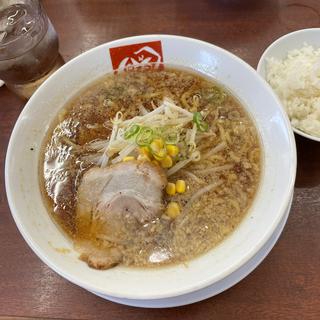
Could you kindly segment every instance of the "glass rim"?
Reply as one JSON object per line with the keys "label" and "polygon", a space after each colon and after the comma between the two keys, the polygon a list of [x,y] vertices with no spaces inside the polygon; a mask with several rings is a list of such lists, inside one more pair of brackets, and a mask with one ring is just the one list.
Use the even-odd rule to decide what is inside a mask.
{"label": "glass rim", "polygon": [[[11,6],[22,4],[31,4],[34,9],[36,10],[35,21],[34,25],[26,32],[12,39],[7,42],[2,42],[0,39],[0,56],[1,54],[1,50],[5,50],[8,46],[13,45],[13,44],[30,35],[30,34],[41,20],[47,21],[47,16],[43,9],[41,2],[38,0],[9,0],[6,5],[2,6],[0,6],[0,13],[2,12]],[[5,32],[5,30],[0,30],[0,32]],[[6,60],[8,59],[4,59],[2,60]]]}

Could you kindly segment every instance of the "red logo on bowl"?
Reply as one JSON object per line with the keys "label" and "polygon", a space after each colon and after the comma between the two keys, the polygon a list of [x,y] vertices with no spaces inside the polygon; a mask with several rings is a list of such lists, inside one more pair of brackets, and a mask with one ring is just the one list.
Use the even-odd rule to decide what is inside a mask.
{"label": "red logo on bowl", "polygon": [[163,57],[162,50],[161,41],[151,41],[153,42],[148,42],[117,47],[109,49],[112,63],[114,70],[129,70],[139,68],[158,68],[163,62]]}

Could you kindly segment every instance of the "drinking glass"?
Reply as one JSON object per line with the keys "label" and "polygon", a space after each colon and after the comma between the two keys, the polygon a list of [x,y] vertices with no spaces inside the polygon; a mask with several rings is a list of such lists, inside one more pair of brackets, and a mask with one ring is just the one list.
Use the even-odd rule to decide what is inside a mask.
{"label": "drinking glass", "polygon": [[55,30],[49,19],[43,9],[41,3],[37,0],[0,0],[0,77],[5,83],[7,87],[21,97],[25,98],[29,98],[41,83],[63,64],[63,60],[59,54],[59,47],[58,38]]}

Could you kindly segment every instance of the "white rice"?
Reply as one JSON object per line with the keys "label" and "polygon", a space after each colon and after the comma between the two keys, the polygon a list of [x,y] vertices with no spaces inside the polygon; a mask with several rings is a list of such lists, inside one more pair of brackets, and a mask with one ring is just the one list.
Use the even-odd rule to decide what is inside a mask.
{"label": "white rice", "polygon": [[293,126],[305,132],[315,136],[320,137],[320,49],[315,49],[311,46],[305,44],[302,48],[289,51],[287,56],[284,60],[280,60],[273,58],[267,59],[266,79],[278,95],[286,109]]}

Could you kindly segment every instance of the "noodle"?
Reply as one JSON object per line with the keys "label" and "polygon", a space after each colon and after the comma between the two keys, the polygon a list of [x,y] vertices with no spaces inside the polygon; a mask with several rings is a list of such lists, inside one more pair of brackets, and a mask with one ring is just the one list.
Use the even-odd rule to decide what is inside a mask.
{"label": "noodle", "polygon": [[202,175],[215,173],[220,171],[224,171],[232,169],[235,166],[232,164],[227,164],[225,165],[212,167],[207,169],[201,170],[196,171],[196,173]]}
{"label": "noodle", "polygon": [[203,180],[198,177],[193,173],[189,171],[185,170],[180,171],[184,174],[185,174],[198,183],[201,184],[206,183]]}
{"label": "noodle", "polygon": [[235,210],[236,210],[238,216],[240,214],[240,210],[241,210],[238,202],[234,197],[233,199],[229,199],[228,201]]}
{"label": "noodle", "polygon": [[203,155],[204,160],[206,158],[212,157],[211,156],[224,150],[227,146],[227,145],[224,141],[222,142],[217,145],[211,150]]}
{"label": "noodle", "polygon": [[207,185],[207,186],[200,189],[194,194],[191,197],[187,203],[184,208],[184,215],[190,209],[191,205],[206,193],[212,191],[222,184],[222,181],[217,181],[217,182]]}

